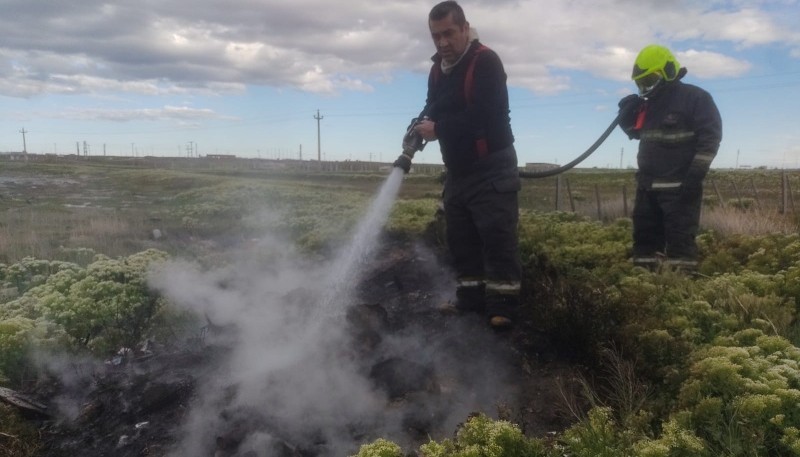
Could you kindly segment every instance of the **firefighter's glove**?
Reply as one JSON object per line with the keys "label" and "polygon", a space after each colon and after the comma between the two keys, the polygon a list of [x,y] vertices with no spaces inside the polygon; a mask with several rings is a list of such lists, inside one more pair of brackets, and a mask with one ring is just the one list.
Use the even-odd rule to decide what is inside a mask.
{"label": "firefighter's glove", "polygon": [[393,164],[394,167],[400,168],[407,174],[410,170],[412,161],[412,157],[404,153],[397,158]]}
{"label": "firefighter's glove", "polygon": [[692,163],[683,182],[683,186],[688,188],[692,188],[701,187],[704,180],[708,172],[708,168]]}
{"label": "firefighter's glove", "polygon": [[643,99],[636,94],[631,94],[624,97],[618,102],[618,106],[621,114],[632,114],[642,105]]}
{"label": "firefighter's glove", "polygon": [[621,128],[630,136],[630,131],[636,122],[636,117],[641,106],[644,100],[636,94],[631,94],[625,97],[624,97],[618,102],[619,112],[618,122]]}

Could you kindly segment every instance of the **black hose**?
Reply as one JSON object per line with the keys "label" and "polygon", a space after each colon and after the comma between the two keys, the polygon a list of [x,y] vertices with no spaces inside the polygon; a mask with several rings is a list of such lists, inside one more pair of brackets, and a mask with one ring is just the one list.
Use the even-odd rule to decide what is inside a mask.
{"label": "black hose", "polygon": [[523,178],[541,178],[553,176],[564,172],[572,168],[581,162],[594,152],[607,138],[617,126],[622,115],[621,111],[599,138],[582,154],[574,160],[566,164],[556,168],[540,171],[520,171],[519,176]]}

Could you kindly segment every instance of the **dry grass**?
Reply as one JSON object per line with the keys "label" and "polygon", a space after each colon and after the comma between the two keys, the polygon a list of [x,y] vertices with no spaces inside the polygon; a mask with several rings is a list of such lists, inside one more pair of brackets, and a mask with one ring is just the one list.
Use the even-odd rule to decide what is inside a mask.
{"label": "dry grass", "polygon": [[31,457],[37,455],[40,447],[39,437],[36,429],[31,424],[20,417],[13,408],[0,403],[0,456],[17,457]]}
{"label": "dry grass", "polygon": [[[711,230],[723,235],[742,234],[755,236],[770,234],[786,234],[797,233],[800,228],[800,216],[792,213],[788,214],[782,214],[775,208],[766,209],[752,208],[744,209],[728,206],[724,208],[713,205],[705,205],[701,214],[700,227],[705,230]],[[630,217],[633,209],[633,201],[628,202],[627,207],[623,203],[622,197],[617,199],[601,201],[599,216],[596,201],[576,203],[575,212],[593,219],[599,219],[605,221],[611,221],[624,217]]]}
{"label": "dry grass", "polygon": [[56,208],[50,210],[19,208],[6,212],[0,231],[0,263],[12,263],[27,256],[45,259],[56,259],[61,248],[89,248],[112,256],[126,254],[130,249],[130,243],[147,239],[149,232],[137,217],[123,216],[114,211],[105,210],[98,208],[81,208],[77,210],[66,211]]}
{"label": "dry grass", "polygon": [[604,221],[612,221],[624,217],[630,217],[633,207],[633,202],[629,201],[625,206],[623,200],[620,196],[619,198],[607,200],[601,200],[599,211],[595,200],[588,202],[576,202],[575,207],[575,212],[593,219],[598,219]]}
{"label": "dry grass", "polygon": [[783,234],[798,233],[798,217],[793,214],[781,214],[775,210],[767,210],[753,209],[745,211],[739,209],[727,207],[725,208],[715,207],[713,208],[704,208],[700,222],[701,228],[714,231],[723,235],[740,234],[752,235]]}

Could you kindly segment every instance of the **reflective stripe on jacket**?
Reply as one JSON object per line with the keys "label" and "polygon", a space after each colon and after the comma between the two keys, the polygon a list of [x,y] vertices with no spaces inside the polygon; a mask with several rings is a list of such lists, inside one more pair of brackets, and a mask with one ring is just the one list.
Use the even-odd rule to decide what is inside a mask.
{"label": "reflective stripe on jacket", "polygon": [[631,138],[640,140],[637,158],[638,165],[637,182],[640,188],[665,190],[683,185],[699,185],[704,178],[719,148],[722,135],[722,124],[719,112],[710,94],[701,88],[676,80],[667,84],[643,104],[644,116],[641,128],[636,130],[630,128],[624,129]]}

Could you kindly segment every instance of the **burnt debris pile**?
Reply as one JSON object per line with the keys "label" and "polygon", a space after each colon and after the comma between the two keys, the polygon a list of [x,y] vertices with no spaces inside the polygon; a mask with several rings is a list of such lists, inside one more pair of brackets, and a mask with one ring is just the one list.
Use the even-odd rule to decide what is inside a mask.
{"label": "burnt debris pile", "polygon": [[[567,377],[571,368],[550,361],[544,365],[522,342],[527,332],[523,325],[506,335],[493,333],[480,316],[440,314],[436,308],[453,288],[448,275],[429,248],[397,239],[386,243],[367,269],[341,313],[319,313],[313,308],[318,292],[295,286],[268,301],[260,288],[257,294],[240,294],[237,299],[252,302],[253,313],[230,313],[241,318],[222,318],[211,298],[205,311],[207,324],[196,337],[177,345],[157,344],[152,340],[135,349],[124,349],[101,362],[69,362],[58,377],[43,379],[26,393],[5,392],[0,398],[17,398],[18,407],[41,429],[42,457],[77,455],[88,457],[114,456],[321,457],[354,455],[360,445],[384,436],[411,451],[427,440],[450,437],[459,423],[476,411],[513,420],[533,436],[563,429],[571,420],[560,411],[559,379]],[[217,282],[227,295],[242,284],[240,276]],[[204,292],[205,297],[213,297],[214,290]]]}

